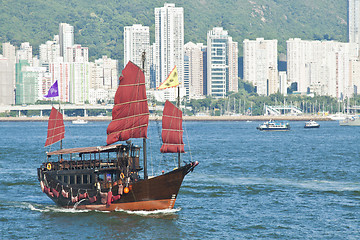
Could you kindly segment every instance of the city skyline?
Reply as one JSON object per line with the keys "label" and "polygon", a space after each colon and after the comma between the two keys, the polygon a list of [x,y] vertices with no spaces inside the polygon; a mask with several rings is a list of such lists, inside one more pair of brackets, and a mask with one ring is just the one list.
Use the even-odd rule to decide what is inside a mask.
{"label": "city skyline", "polygon": [[[183,33],[184,11],[182,7],[175,7],[175,4],[164,4],[165,7],[155,8],[155,22],[156,24],[155,33],[160,31],[156,29],[164,28],[169,29],[173,28],[178,30],[169,33],[167,37],[156,34],[155,38],[155,42],[148,51],[150,56],[152,56],[155,69],[155,86],[162,82],[170,71],[165,71],[177,64],[179,71],[179,78],[184,81],[184,85],[190,86],[190,79],[187,83],[183,78],[184,70],[184,46],[185,46]],[[87,66],[88,58],[88,49],[74,43],[74,28],[68,24],[64,23],[59,23],[59,37],[54,36],[53,43],[47,41],[48,48],[43,47],[39,47],[40,59],[43,60],[44,51],[53,62],[57,56],[51,55],[58,50],[51,48],[59,41],[60,49],[60,53],[59,57],[65,58],[67,62],[82,62]],[[351,46],[348,52],[349,56],[343,54],[343,58],[345,62],[352,59],[351,67],[346,67],[344,71],[352,68],[354,72],[347,77],[345,73],[341,84],[336,85],[337,89],[340,86],[347,89],[346,91],[334,93],[328,93],[332,91],[324,91],[323,87],[312,85],[306,86],[305,81],[288,77],[282,79],[287,79],[287,87],[291,83],[296,82],[300,93],[306,93],[310,91],[320,94],[329,94],[338,98],[347,97],[351,96],[351,93],[357,94],[357,81],[348,77],[357,77],[358,74],[356,70],[358,66],[353,58],[359,57],[353,53]],[[257,75],[262,72],[261,76],[256,77],[256,81],[252,80],[248,80],[248,74],[245,74],[247,61],[246,60],[246,39],[244,42],[244,80],[252,82],[257,88],[257,92],[261,95],[268,95],[284,88],[283,80],[280,86],[277,63],[269,66],[270,71],[256,71]],[[206,82],[203,81],[207,95],[211,95],[217,97],[224,97],[228,91],[237,91],[237,71],[225,64],[227,71],[220,74],[234,80],[225,80],[216,81],[218,86],[222,81],[222,90],[218,89],[214,92],[215,86],[211,84],[216,77],[213,77],[210,64],[208,69]],[[21,44],[20,49],[16,51],[16,56],[18,60],[25,60],[31,65],[37,59],[32,57],[32,46],[26,42]],[[84,102],[89,100],[88,96],[75,100],[77,98],[82,95],[87,95],[90,93],[85,93],[73,91],[70,95],[70,102]],[[82,79],[79,81],[79,87],[76,87],[76,77],[72,82],[73,86],[72,89],[87,89],[88,87],[81,86],[85,78],[85,82],[89,81],[89,77],[85,75],[79,75],[77,79]],[[354,19],[358,19],[358,15],[352,13],[352,5],[357,10],[359,1],[355,1],[349,0],[349,20]],[[237,47],[234,46],[238,43],[234,42],[227,47],[228,50],[233,49],[232,57],[228,56],[228,58],[236,59],[231,66],[238,66],[235,63],[238,59]],[[89,67],[77,65],[72,66],[69,70],[77,68],[79,70],[71,70],[77,72],[85,72],[89,70],[79,69],[79,67],[87,69]],[[169,50],[175,46],[179,53],[169,54]],[[356,24],[349,23],[349,41],[351,38],[350,34],[354,32],[350,27]],[[173,43],[161,42],[161,41],[174,38]],[[210,59],[211,54],[207,54],[208,64],[212,61]],[[191,90],[185,89],[186,95],[189,96]],[[147,76],[148,82],[147,86],[150,86],[150,76]],[[208,51],[212,51],[208,39]],[[124,26],[124,39],[126,35],[126,31]],[[125,54],[126,48],[124,48],[124,63],[125,61]],[[66,46],[72,43],[72,47],[64,47]],[[167,19],[166,21],[162,21],[156,19]],[[148,73],[151,74],[151,70],[147,70]],[[175,57],[179,60],[174,62]],[[213,30],[219,28],[214,26]],[[162,45],[164,49],[160,50]],[[152,65],[149,62],[147,66]],[[86,86],[91,83],[85,83]],[[277,57],[278,52],[275,50]],[[262,77],[267,79],[261,80]],[[178,40],[174,37],[178,36]],[[278,45],[277,41],[274,45]],[[5,49],[4,55],[7,53]],[[258,69],[258,65],[254,66]],[[29,66],[25,69],[29,70]],[[144,28],[148,28],[146,25]],[[355,9],[353,12],[356,13]],[[326,83],[321,84],[326,85]]]}

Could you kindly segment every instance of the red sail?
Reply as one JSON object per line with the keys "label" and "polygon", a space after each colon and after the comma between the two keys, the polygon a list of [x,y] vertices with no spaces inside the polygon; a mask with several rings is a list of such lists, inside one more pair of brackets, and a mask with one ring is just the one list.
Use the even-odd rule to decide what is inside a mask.
{"label": "red sail", "polygon": [[166,101],[163,112],[162,123],[162,138],[163,144],[160,150],[163,153],[184,153],[183,133],[182,124],[182,112],[170,102]]}
{"label": "red sail", "polygon": [[52,108],[48,123],[48,130],[47,137],[45,145],[45,147],[53,144],[63,139],[64,137],[65,132],[65,128],[63,119],[63,115],[57,110],[53,107]]}
{"label": "red sail", "polygon": [[130,61],[123,70],[119,86],[115,95],[114,106],[112,112],[112,120],[107,129],[107,143],[108,145],[118,141],[124,141],[130,138],[147,138],[147,131],[149,119],[149,112],[146,94],[145,79],[144,74],[140,68]]}

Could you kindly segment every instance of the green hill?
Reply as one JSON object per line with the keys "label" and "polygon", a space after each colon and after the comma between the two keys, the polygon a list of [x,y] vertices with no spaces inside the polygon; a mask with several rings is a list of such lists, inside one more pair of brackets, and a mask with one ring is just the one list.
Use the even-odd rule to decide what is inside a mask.
{"label": "green hill", "polygon": [[[10,42],[18,46],[23,42],[28,41],[33,47],[34,54],[37,54],[39,45],[53,39],[53,35],[58,34],[59,23],[66,22],[75,27],[75,42],[89,48],[90,59],[93,60],[104,55],[120,60],[120,66],[123,56],[123,28],[136,23],[151,27],[151,42],[154,42],[154,8],[163,6],[166,1],[154,0],[105,0],[99,1],[77,0],[65,0],[61,1],[55,0],[0,0],[0,42]],[[260,37],[279,40],[279,52],[286,53],[286,39],[297,37],[310,40],[315,39],[333,39],[339,41],[347,41],[347,0],[221,0],[201,0],[197,1],[189,0],[171,1],[178,7],[184,7],[185,23],[185,43],[189,41],[206,43],[207,32],[214,27],[223,27],[235,41],[239,42],[239,54],[242,55],[242,41],[247,38],[252,39]]]}

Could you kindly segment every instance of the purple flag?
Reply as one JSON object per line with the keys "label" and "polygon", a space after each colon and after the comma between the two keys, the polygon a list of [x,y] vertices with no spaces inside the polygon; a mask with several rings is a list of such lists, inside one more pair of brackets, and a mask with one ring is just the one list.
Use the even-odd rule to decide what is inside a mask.
{"label": "purple flag", "polygon": [[43,96],[47,98],[53,97],[55,97],[59,96],[58,87],[57,79],[55,82],[50,88],[47,95]]}

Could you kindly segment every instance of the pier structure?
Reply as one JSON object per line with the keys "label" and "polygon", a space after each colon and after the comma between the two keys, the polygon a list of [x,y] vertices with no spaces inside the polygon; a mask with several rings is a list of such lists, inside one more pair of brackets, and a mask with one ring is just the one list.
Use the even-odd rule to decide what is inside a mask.
{"label": "pier structure", "polygon": [[[100,104],[86,104],[82,105],[70,104],[61,104],[61,110],[62,114],[66,115],[66,110],[83,110],[83,116],[87,118],[87,111],[91,109],[106,110],[112,111],[113,105],[114,104],[108,104],[104,105]],[[40,111],[40,117],[44,116],[43,115],[43,111],[47,110],[50,111],[52,107],[52,105],[48,104],[46,105],[16,105],[12,106],[10,105],[4,106],[0,105],[0,113],[3,112],[17,111],[18,113],[18,117],[21,117],[21,111],[30,110],[35,110]],[[149,111],[158,111],[156,110],[162,111],[163,107],[164,106],[149,106]]]}
{"label": "pier structure", "polygon": [[299,115],[303,114],[302,110],[299,108],[295,106],[289,105],[288,106],[284,105],[272,106],[265,105],[265,114],[263,115],[275,115],[273,116],[286,115],[288,114],[293,115]]}

